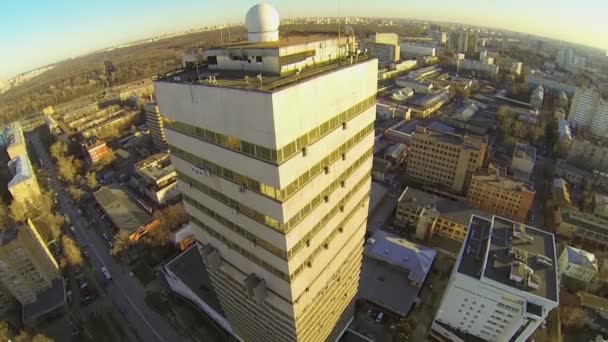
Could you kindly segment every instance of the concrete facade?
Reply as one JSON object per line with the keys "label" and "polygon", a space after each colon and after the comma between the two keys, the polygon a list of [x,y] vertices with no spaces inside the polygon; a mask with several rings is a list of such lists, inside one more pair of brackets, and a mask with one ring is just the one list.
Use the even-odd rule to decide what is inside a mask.
{"label": "concrete facade", "polygon": [[555,243],[553,235],[534,228],[495,216],[490,220],[477,217],[472,217],[466,240],[461,249],[447,287],[431,327],[430,335],[442,340],[457,341],[526,341],[541,324],[551,310],[558,306],[559,286],[557,279],[557,262],[555,254]]}
{"label": "concrete facade", "polygon": [[417,127],[412,136],[412,142],[408,156],[406,171],[407,176],[413,180],[420,183],[439,186],[456,193],[466,193],[472,174],[481,169],[486,158],[488,146],[486,137],[447,134],[421,127]]}
{"label": "concrete facade", "polygon": [[471,183],[467,196],[468,205],[499,215],[522,222],[526,220],[535,195],[535,191],[532,185],[528,183],[506,175],[505,171],[491,165],[488,169],[479,172],[472,176]]}
{"label": "concrete facade", "polygon": [[[336,338],[350,320],[358,283],[369,198],[375,107],[377,60],[371,59],[320,70],[312,66],[303,69],[296,79],[282,76],[275,80],[280,86],[271,90],[257,88],[255,83],[236,86],[223,83],[220,63],[212,70],[220,70],[220,76],[209,84],[192,84],[160,79],[155,83],[159,108],[167,119],[166,134],[186,209],[195,228],[191,233],[203,246],[201,251],[222,308],[235,335],[242,340],[287,341],[312,341]],[[263,55],[274,55],[277,49],[291,49],[291,44],[287,41],[265,45]],[[291,68],[291,64],[275,65],[269,63],[264,71],[279,75],[284,70]],[[258,44],[246,45],[241,48],[244,55],[258,55]],[[222,48],[207,50],[208,56],[225,54]],[[319,43],[308,42],[309,46],[319,47]]]}
{"label": "concrete facade", "polygon": [[58,265],[48,248],[29,218],[26,222],[17,223],[4,231],[0,237],[0,279],[5,288],[23,305],[30,304],[36,302],[38,294],[51,287],[52,281],[61,277]]}

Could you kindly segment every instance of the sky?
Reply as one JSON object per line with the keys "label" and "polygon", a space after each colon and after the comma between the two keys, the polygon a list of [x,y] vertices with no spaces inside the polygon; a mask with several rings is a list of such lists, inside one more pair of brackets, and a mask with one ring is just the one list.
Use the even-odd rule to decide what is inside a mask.
{"label": "sky", "polygon": [[[24,71],[114,45],[165,33],[169,33],[191,28],[226,23],[242,23],[247,9],[259,1],[251,0],[102,0],[0,0],[0,80]],[[589,45],[608,50],[608,0],[511,0],[507,1],[489,0],[435,0],[431,1],[411,0],[298,0],[269,0],[278,10],[282,18],[310,16],[343,16],[392,17],[444,21],[501,28],[541,35]]]}

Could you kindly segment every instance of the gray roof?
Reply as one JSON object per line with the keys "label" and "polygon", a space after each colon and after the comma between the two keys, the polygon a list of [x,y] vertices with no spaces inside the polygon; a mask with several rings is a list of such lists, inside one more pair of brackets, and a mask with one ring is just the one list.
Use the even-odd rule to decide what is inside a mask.
{"label": "gray roof", "polygon": [[409,284],[408,279],[408,273],[394,267],[389,264],[370,257],[364,256],[361,272],[358,294],[358,297],[363,298],[395,313],[404,316],[408,314],[418,297],[418,294],[421,288]]}
{"label": "gray roof", "polygon": [[382,230],[377,230],[373,236],[367,241],[365,249],[365,255],[387,263],[393,266],[409,271],[408,279],[412,282],[419,284],[423,283],[437,254],[435,250],[415,243]]}
{"label": "gray roof", "polygon": [[598,260],[594,254],[571,246],[567,246],[566,249],[567,250],[568,262],[574,264],[591,269],[598,270]]}
{"label": "gray roof", "polygon": [[195,243],[183,252],[168,262],[165,267],[178,278],[181,282],[206,303],[212,307],[216,311],[224,317],[224,313],[221,307],[218,298],[211,283],[208,272],[199,251],[199,245]]}
{"label": "gray roof", "polygon": [[103,187],[94,193],[94,196],[99,204],[110,219],[118,229],[125,230],[129,232],[133,232],[151,222],[153,218],[133,201],[124,190],[114,186],[112,187]]}
{"label": "gray roof", "polygon": [[[477,217],[472,218],[465,242],[462,247],[460,260],[458,266],[458,272],[482,280],[486,278],[516,289],[522,291],[557,302],[558,298],[557,265],[554,235],[541,230],[499,217],[495,216],[490,220]],[[516,278],[524,278],[518,282]]]}
{"label": "gray roof", "polygon": [[472,215],[490,218],[491,214],[482,210],[472,208],[467,205],[465,201],[444,197],[417,189],[411,187],[407,187],[399,199],[399,206],[406,206],[416,208],[433,207],[439,212],[441,217],[462,225],[468,226]]}
{"label": "gray roof", "polygon": [[514,152],[514,157],[520,158],[521,159],[525,159],[534,161],[536,157],[536,150],[537,149],[532,146],[525,144],[518,143]]}
{"label": "gray roof", "polygon": [[24,323],[32,321],[48,313],[65,305],[66,301],[66,294],[64,280],[62,277],[51,281],[51,287],[38,294],[35,302],[30,304],[23,305],[22,312],[22,319]]}

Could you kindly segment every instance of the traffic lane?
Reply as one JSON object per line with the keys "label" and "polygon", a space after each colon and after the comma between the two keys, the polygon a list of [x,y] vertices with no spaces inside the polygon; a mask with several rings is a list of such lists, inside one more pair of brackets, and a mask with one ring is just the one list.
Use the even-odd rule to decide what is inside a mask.
{"label": "traffic lane", "polygon": [[[98,258],[101,265],[105,265],[108,269],[114,278],[109,285],[108,290],[114,298],[122,298],[131,305],[131,310],[125,310],[125,312],[132,321],[137,322],[138,332],[142,337],[146,337],[146,341],[158,340],[163,341],[175,341],[181,339],[162,317],[155,312],[150,310],[145,303],[145,291],[136,280],[130,276],[130,271],[123,266],[116,264],[108,252],[106,244],[101,239],[98,235],[93,233],[91,229],[83,228],[84,219],[76,211],[71,197],[58,182],[57,177],[52,177],[55,190],[60,198],[60,205],[77,227],[76,231],[81,233]],[[39,153],[45,157],[45,169],[52,175],[56,175],[55,171],[51,166],[48,154],[44,153]],[[162,338],[155,329],[161,329],[163,334],[169,339]],[[37,148],[42,149],[39,143]],[[113,285],[117,282],[117,286]]]}

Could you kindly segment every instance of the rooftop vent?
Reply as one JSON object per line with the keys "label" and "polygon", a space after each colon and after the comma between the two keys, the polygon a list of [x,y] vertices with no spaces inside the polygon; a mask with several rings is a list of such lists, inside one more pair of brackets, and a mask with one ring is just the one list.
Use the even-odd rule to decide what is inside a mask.
{"label": "rooftop vent", "polygon": [[255,274],[251,274],[245,279],[245,283],[249,297],[253,299],[257,302],[261,304],[265,300],[268,295],[265,284],[265,280],[258,278]]}

